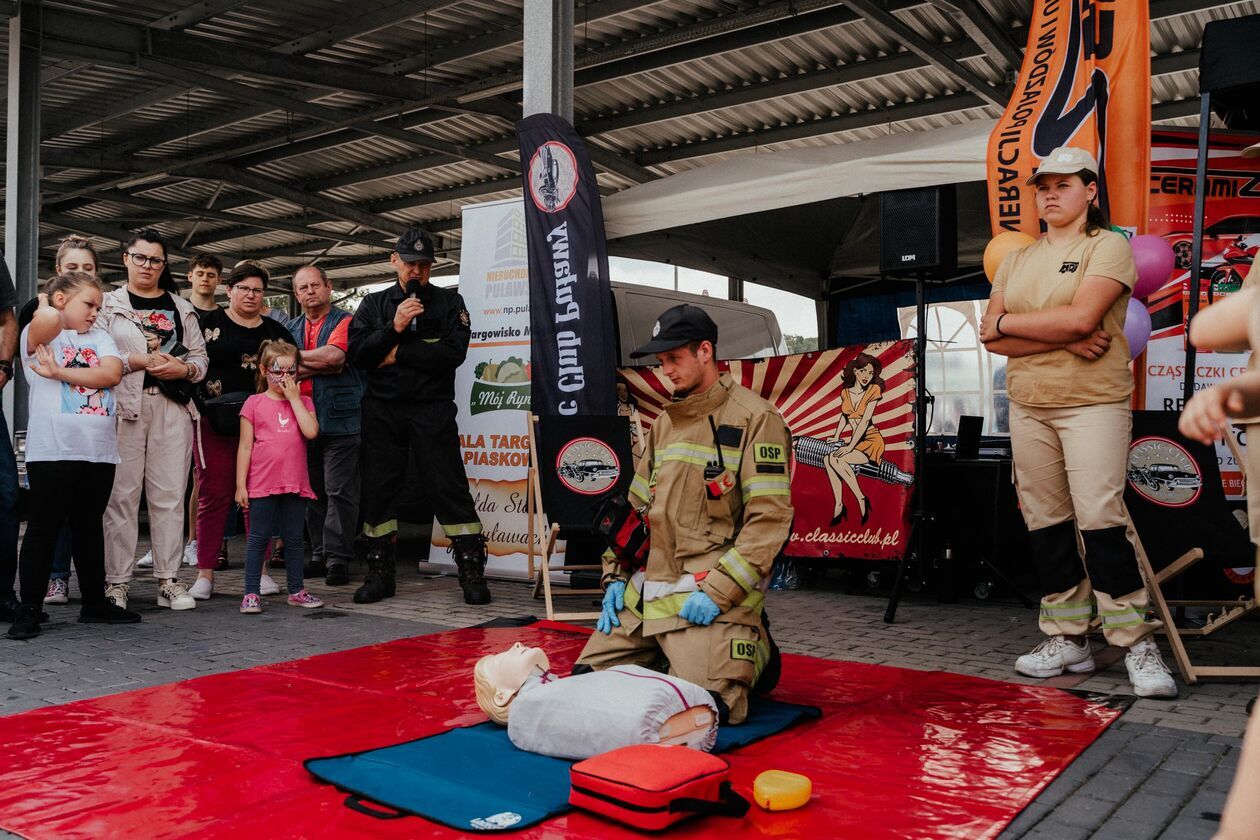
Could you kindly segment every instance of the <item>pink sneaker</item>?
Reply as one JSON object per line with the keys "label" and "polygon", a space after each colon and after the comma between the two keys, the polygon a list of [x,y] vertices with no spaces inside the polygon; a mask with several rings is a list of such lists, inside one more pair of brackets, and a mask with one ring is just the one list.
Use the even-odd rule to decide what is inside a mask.
{"label": "pink sneaker", "polygon": [[240,612],[244,614],[257,614],[263,612],[260,596],[255,594],[246,594],[241,603]]}
{"label": "pink sneaker", "polygon": [[307,590],[303,589],[298,593],[289,595],[287,601],[288,605],[306,608],[318,608],[324,606],[322,600],[310,594]]}

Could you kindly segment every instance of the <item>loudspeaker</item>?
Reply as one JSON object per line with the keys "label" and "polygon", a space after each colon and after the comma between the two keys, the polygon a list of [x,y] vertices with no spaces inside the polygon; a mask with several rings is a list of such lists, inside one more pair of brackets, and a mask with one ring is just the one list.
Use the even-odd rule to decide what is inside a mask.
{"label": "loudspeaker", "polygon": [[957,263],[957,226],[956,193],[953,185],[885,192],[880,194],[880,271],[886,274],[922,271],[940,273],[952,271]]}

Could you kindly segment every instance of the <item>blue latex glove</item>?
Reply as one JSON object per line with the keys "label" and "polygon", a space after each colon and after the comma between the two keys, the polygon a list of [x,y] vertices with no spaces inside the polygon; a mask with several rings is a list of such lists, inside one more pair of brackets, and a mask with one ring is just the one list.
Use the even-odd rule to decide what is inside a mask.
{"label": "blue latex glove", "polygon": [[680,617],[696,625],[708,626],[721,612],[716,603],[705,593],[701,591],[695,591],[687,599],[679,613]]}
{"label": "blue latex glove", "polygon": [[625,581],[618,580],[610,583],[605,591],[602,603],[602,610],[596,626],[598,631],[606,635],[610,634],[613,628],[621,625],[617,614],[624,608],[624,596],[626,585]]}

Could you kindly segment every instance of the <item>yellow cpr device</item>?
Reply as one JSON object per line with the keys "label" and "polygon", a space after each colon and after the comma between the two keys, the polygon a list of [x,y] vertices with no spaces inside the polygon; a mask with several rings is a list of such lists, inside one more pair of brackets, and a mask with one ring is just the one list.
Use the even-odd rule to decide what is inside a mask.
{"label": "yellow cpr device", "polygon": [[754,799],[757,805],[768,811],[781,811],[799,808],[809,801],[812,791],[812,784],[809,778],[799,774],[777,770],[767,770],[758,775],[754,781]]}

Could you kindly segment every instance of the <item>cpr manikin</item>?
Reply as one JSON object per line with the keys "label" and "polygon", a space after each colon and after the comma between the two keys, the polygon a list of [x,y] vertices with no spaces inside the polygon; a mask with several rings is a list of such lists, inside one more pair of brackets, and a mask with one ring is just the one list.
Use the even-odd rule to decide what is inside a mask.
{"label": "cpr manikin", "polygon": [[634,665],[621,666],[561,679],[551,673],[547,656],[542,650],[517,643],[507,650],[480,658],[473,671],[477,704],[494,721],[507,726],[510,740],[520,749],[561,758],[583,759],[626,745],[649,743],[685,745],[708,752],[715,745],[717,732],[717,708],[709,692],[691,683]]}

